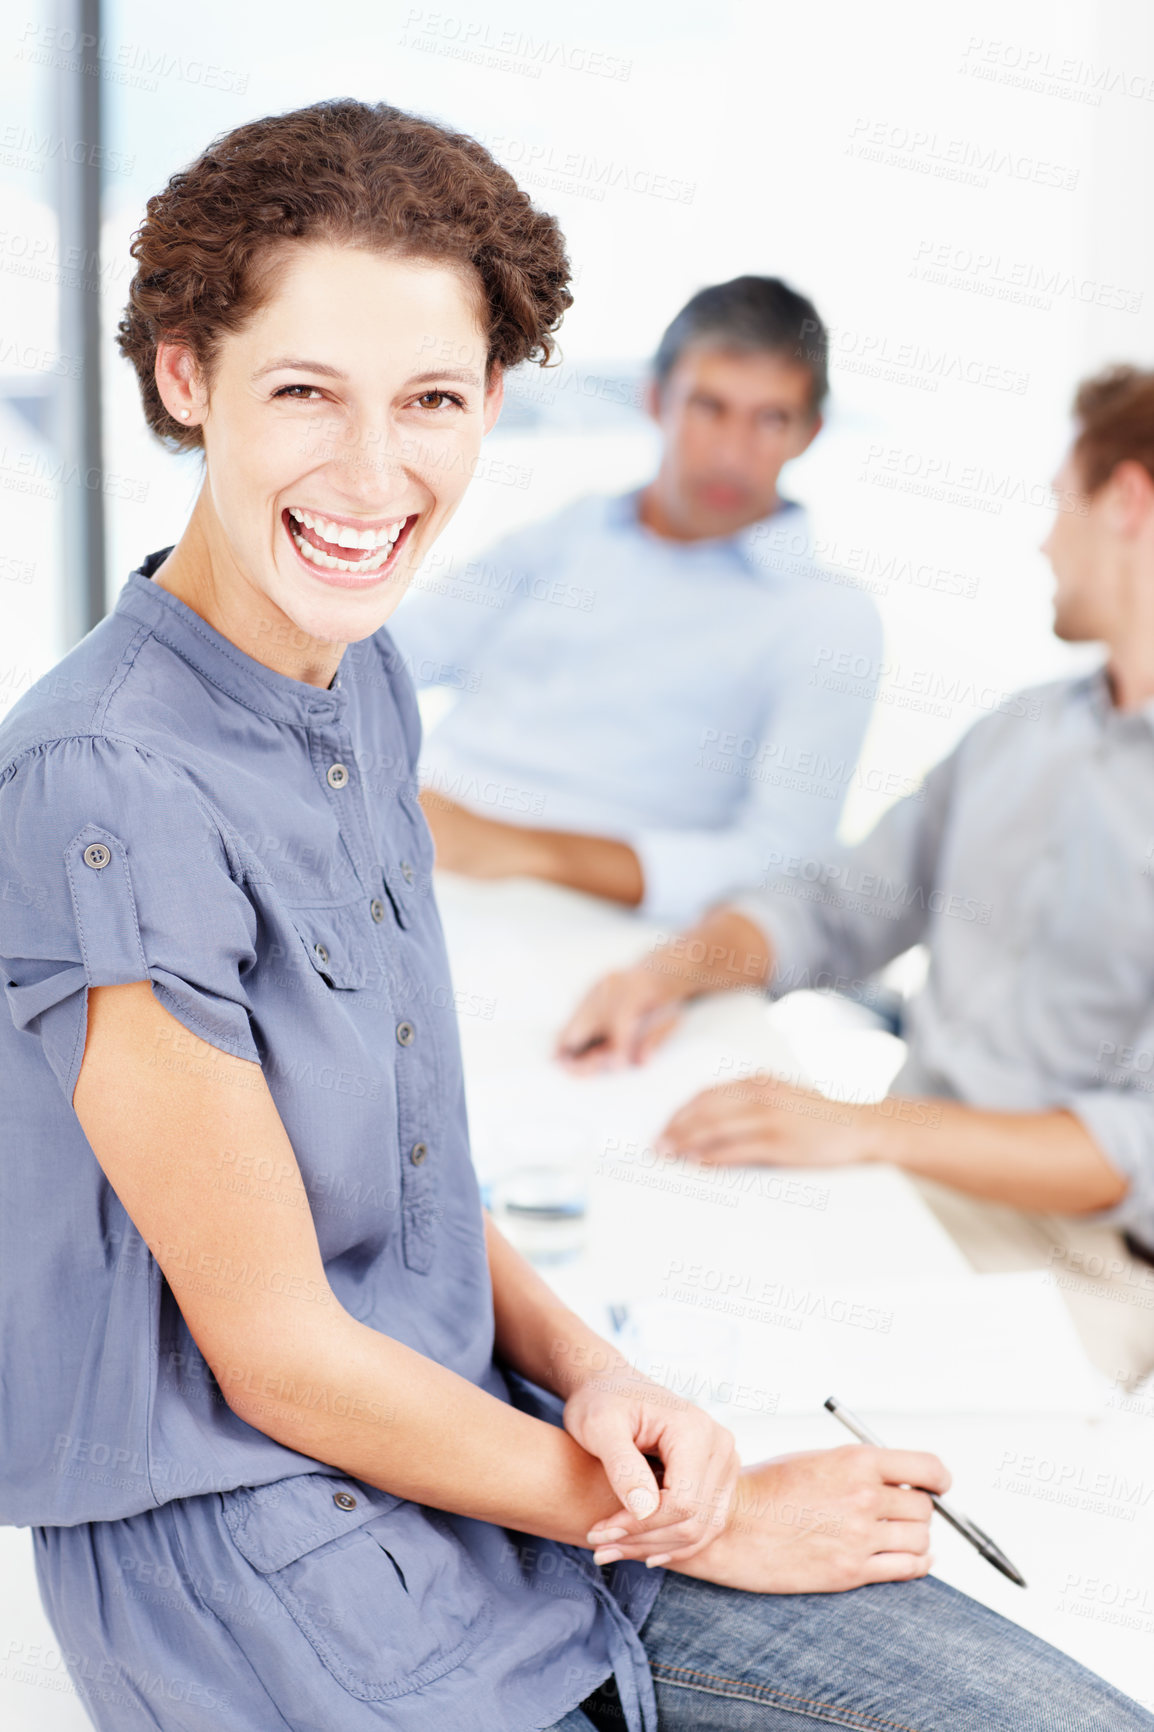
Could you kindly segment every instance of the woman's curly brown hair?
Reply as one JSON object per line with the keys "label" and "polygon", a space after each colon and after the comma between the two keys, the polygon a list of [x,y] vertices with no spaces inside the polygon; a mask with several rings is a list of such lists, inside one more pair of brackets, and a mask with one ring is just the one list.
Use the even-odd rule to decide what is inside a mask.
{"label": "woman's curly brown hair", "polygon": [[536,209],[508,172],[475,140],[383,103],[334,97],[295,111],[246,123],[215,140],[188,168],[173,175],[164,191],[150,197],[129,251],[138,264],[117,334],[118,347],[136,368],[147,424],[170,449],[184,451],[203,446],[201,428],[181,425],[164,407],[154,377],[157,342],[162,339],[186,342],[210,387],[222,337],[238,330],[272,296],[286,240],[349,244],[471,267],[487,308],[488,364],[508,368],[528,359],[547,364],[554,351],[553,333],[572,300],[564,241],[555,218]]}

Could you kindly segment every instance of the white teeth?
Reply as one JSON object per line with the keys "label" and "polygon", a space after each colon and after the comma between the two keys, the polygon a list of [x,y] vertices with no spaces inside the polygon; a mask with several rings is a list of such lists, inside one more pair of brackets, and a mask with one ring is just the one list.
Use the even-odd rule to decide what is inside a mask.
{"label": "white teeth", "polygon": [[[291,532],[296,547],[307,561],[323,569],[348,572],[371,573],[383,567],[391,557],[399,530],[403,525],[403,520],[390,538],[375,554],[360,560],[341,559],[314,547],[298,534],[295,528]],[[290,509],[290,516],[304,516],[295,512]],[[323,530],[318,527],[317,532],[323,534]]]}
{"label": "white teeth", "polygon": [[[339,524],[311,512],[289,507],[290,516],[312,529],[324,539],[334,545],[371,551],[391,546],[397,538],[407,519],[401,518],[380,530],[358,530],[352,526]],[[317,554],[320,564],[319,550],[312,549]]]}

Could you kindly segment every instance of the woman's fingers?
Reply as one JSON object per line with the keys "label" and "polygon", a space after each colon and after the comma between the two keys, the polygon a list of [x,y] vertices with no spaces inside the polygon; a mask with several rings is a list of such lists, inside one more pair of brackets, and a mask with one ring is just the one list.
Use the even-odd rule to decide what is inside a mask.
{"label": "woman's fingers", "polygon": [[655,1514],[661,1504],[661,1493],[652,1469],[636,1445],[627,1412],[620,1407],[607,1410],[589,1421],[583,1440],[583,1446],[600,1460],[610,1484],[622,1507],[620,1516],[612,1516],[589,1531],[592,1536],[607,1527],[623,1526],[629,1528]]}
{"label": "woman's fingers", "polygon": [[[657,1506],[649,1516],[625,1509],[595,1525],[586,1537],[595,1550],[597,1561],[611,1561],[604,1548],[611,1548],[615,1556],[644,1557],[669,1554],[682,1559],[707,1546],[724,1528],[741,1467],[731,1433],[694,1407],[688,1406],[662,1425],[658,1437],[645,1430],[646,1447],[657,1447],[662,1461],[662,1485]],[[613,1452],[606,1449],[604,1428],[587,1434],[586,1445],[608,1467]],[[619,1483],[609,1474],[615,1489]],[[619,1442],[619,1431],[612,1441]]]}
{"label": "woman's fingers", "polygon": [[663,1446],[664,1480],[659,1509],[640,1534],[628,1533],[609,1541],[625,1556],[651,1556],[655,1551],[681,1562],[707,1547],[725,1527],[740,1470],[740,1462],[731,1433],[694,1409],[682,1417],[681,1423],[671,1425]]}

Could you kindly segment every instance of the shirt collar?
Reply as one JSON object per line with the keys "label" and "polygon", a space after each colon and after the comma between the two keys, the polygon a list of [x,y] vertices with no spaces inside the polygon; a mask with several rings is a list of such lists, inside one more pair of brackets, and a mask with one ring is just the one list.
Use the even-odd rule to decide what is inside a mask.
{"label": "shirt collar", "polygon": [[169,546],[150,553],[128,576],[112,610],[138,620],[207,680],[246,707],[279,722],[309,726],[341,720],[348,701],[348,687],[338,670],[333,686],[326,690],[277,672],[242,651],[169,590],[151,581],[154,572],[173,549]]}
{"label": "shirt collar", "polygon": [[[779,497],[778,505],[766,516],[727,536],[685,542],[661,538],[670,550],[722,552],[732,554],[753,575],[765,577],[778,563],[766,557],[766,539],[771,527],[776,532],[788,519],[791,531],[797,531],[790,539],[808,544],[807,515],[804,508],[796,501]],[[608,521],[615,526],[629,527],[650,535],[640,522],[639,509],[643,487],[638,487],[608,500]]]}
{"label": "shirt collar", "polygon": [[1082,677],[1080,684],[1084,696],[1097,722],[1103,727],[1124,728],[1144,726],[1154,733],[1154,699],[1148,701],[1135,710],[1122,712],[1115,705],[1107,673],[1107,665],[1105,661]]}

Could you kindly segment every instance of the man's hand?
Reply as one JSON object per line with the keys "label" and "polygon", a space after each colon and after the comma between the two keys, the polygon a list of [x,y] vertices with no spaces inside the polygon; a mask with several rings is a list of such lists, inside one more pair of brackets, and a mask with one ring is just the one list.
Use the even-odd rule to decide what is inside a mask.
{"label": "man's hand", "polygon": [[[840,1592],[873,1582],[907,1580],[927,1574],[933,1562],[929,1552],[929,1523],[933,1508],[927,1489],[942,1495],[952,1483],[947,1468],[932,1454],[851,1445],[823,1451],[793,1454],[756,1464],[742,1471],[725,1530],[691,1561],[672,1565],[682,1573],[727,1586],[760,1593]],[[630,1555],[625,1541],[617,1542]]]}
{"label": "man's hand", "polygon": [[873,1147],[874,1118],[868,1107],[832,1101],[814,1091],[802,1089],[760,1073],[745,1079],[720,1085],[699,1093],[674,1114],[656,1140],[657,1153],[721,1165],[756,1164],[836,1166],[867,1160]]}
{"label": "man's hand", "polygon": [[683,1002],[706,992],[762,987],[768,976],[771,956],[765,936],[746,916],[723,906],[709,913],[695,929],[660,946],[632,968],[607,975],[589,991],[559,1035],[554,1055],[573,1071],[592,1071],[642,1063],[675,1027]]}
{"label": "man's hand", "polygon": [[612,1069],[644,1062],[676,1026],[685,997],[684,982],[673,972],[664,972],[658,952],[636,967],[606,975],[588,992],[558,1037],[554,1055],[568,1068],[576,1072]]}
{"label": "man's hand", "polygon": [[479,878],[533,876],[635,907],[644,896],[644,878],[638,858],[631,846],[617,839],[548,829],[531,828],[482,816],[427,788],[419,797],[435,843],[437,866]]}
{"label": "man's hand", "polygon": [[[621,1504],[620,1511],[598,1522],[587,1536],[597,1562],[611,1562],[626,1554],[622,1544],[629,1542],[628,1555],[653,1562],[687,1561],[709,1546],[725,1527],[741,1467],[732,1434],[694,1404],[680,1398],[621,1359],[605,1375],[586,1380],[566,1401],[563,1426],[585,1450],[599,1459]],[[658,1456],[663,1473],[660,1488],[645,1456]]]}

